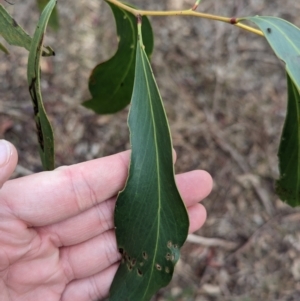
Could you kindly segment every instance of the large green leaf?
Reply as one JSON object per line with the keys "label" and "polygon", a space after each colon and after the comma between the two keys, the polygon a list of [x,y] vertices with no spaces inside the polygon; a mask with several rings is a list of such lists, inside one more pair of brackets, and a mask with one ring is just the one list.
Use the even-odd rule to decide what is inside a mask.
{"label": "large green leaf", "polygon": [[135,74],[129,119],[130,136],[132,148],[130,170],[126,186],[118,197],[115,210],[115,221],[117,242],[119,250],[122,255],[122,260],[110,290],[110,301],[119,301],[132,300],[147,301],[160,288],[167,285],[171,280],[175,265],[180,255],[180,248],[183,244],[187,236],[189,225],[187,211],[175,183],[172,159],[172,147],[169,128],[161,98],[142,41],[141,30],[139,25],[140,40],[137,45]]}
{"label": "large green leaf", "polygon": [[289,205],[294,206],[300,206],[300,147],[299,143],[300,139],[300,99],[299,90],[287,74],[288,97],[287,114],[281,138],[281,141],[278,153],[279,160],[280,178],[276,183],[276,192],[282,200],[288,202]]}
{"label": "large green leaf", "polygon": [[54,141],[53,132],[44,107],[42,100],[40,82],[40,63],[43,41],[44,36],[49,18],[57,0],[50,0],[42,13],[32,40],[28,61],[27,78],[28,79],[29,91],[32,99],[34,110],[34,117],[36,125],[39,144],[39,151],[42,163],[45,170],[54,170]]}
{"label": "large green leaf", "polygon": [[300,87],[300,29],[285,20],[273,17],[257,17],[244,18],[256,23],[263,32],[270,45],[278,57],[285,62],[288,81],[288,100],[287,113],[279,148],[278,156],[279,160],[280,177],[276,184],[276,190],[281,199],[292,206],[300,206],[300,136],[299,132],[300,128],[300,99],[299,95]]}
{"label": "large green leaf", "polygon": [[[92,72],[89,79],[89,90],[93,98],[83,103],[84,106],[93,110],[99,114],[107,114],[114,113],[124,108],[129,104],[133,87],[135,65],[136,41],[137,33],[135,16],[111,3],[108,3],[110,6],[115,17],[119,42],[117,51],[113,57],[107,61],[96,66]],[[150,56],[153,49],[153,35],[151,26],[147,17],[143,17],[143,33],[145,40],[144,41],[147,55]]]}
{"label": "large green leaf", "polygon": [[[23,47],[29,51],[30,50],[32,38],[26,33],[10,15],[0,3],[0,34],[6,41],[8,43],[11,45]],[[53,50],[49,47],[43,47],[43,56],[50,56],[54,55],[54,54]]]}
{"label": "large green leaf", "polygon": [[[59,20],[57,8],[56,6],[53,10],[51,15],[49,21],[48,25],[54,30],[57,31],[59,28]],[[40,11],[44,11],[43,10],[49,1],[50,0],[36,0],[37,2],[38,7]]]}

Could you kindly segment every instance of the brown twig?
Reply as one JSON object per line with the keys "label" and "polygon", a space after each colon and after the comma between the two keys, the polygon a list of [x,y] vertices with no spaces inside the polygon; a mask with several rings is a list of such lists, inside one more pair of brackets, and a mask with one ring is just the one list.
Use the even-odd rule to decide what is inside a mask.
{"label": "brown twig", "polygon": [[223,239],[215,238],[208,238],[199,236],[194,234],[190,234],[189,236],[188,234],[187,242],[199,244],[208,247],[218,247],[223,248],[227,250],[234,250],[238,248],[239,244],[238,244],[235,242],[228,241]]}

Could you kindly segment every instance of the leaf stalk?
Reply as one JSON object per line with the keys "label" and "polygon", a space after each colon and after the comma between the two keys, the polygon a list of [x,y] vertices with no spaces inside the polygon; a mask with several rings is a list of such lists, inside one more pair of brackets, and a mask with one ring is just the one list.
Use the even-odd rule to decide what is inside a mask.
{"label": "leaf stalk", "polygon": [[117,0],[105,0],[135,15],[136,16],[140,15],[145,16],[191,16],[218,21],[234,25],[245,30],[256,34],[262,36],[264,36],[263,32],[250,26],[243,24],[239,23],[240,19],[234,19],[237,21],[233,22],[232,23],[233,18],[226,17],[210,14],[203,13],[201,12],[197,12],[191,9],[187,10],[177,11],[159,11],[141,10],[135,9],[124,4]]}
{"label": "leaf stalk", "polygon": [[198,7],[201,1],[202,0],[197,0],[191,10],[195,11]]}

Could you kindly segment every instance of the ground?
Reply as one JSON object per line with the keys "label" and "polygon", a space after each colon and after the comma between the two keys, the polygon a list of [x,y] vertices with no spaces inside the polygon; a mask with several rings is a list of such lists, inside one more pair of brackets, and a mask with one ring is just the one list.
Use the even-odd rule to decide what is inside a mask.
{"label": "ground", "polygon": [[[276,301],[300,301],[300,211],[283,204],[274,193],[274,182],[278,175],[277,151],[286,110],[286,79],[283,65],[275,56],[263,38],[226,24],[190,17],[151,17],[155,37],[155,48],[152,58],[152,66],[163,98],[170,124],[174,146],[178,155],[176,169],[178,173],[194,169],[205,169],[211,173],[214,179],[213,193],[203,202],[208,212],[208,220],[202,229],[186,243],[173,280],[169,286],[158,293],[153,300],[202,301]],[[98,116],[79,105],[82,101],[88,99],[87,80],[91,70],[96,64],[110,57],[116,48],[117,42],[112,14],[104,0],[79,1],[63,0],[58,3],[61,24],[58,32],[49,31],[45,42],[55,48],[56,57],[42,60],[42,87],[45,106],[55,130],[57,166],[71,164],[115,153],[129,148],[128,131],[126,123],[128,108],[114,115]],[[8,57],[0,53],[0,137],[15,143],[20,155],[19,164],[14,176],[21,176],[41,170],[30,101],[26,81],[27,51],[10,46],[11,53]],[[227,16],[271,15],[281,17],[299,26],[300,2],[289,0],[284,2],[263,0],[215,1],[203,0],[197,11]],[[14,6],[2,2],[22,26],[32,34],[38,15],[34,1],[15,0]],[[190,0],[149,1],[145,3],[136,0],[131,2],[141,8],[154,10],[191,8],[194,2]]]}

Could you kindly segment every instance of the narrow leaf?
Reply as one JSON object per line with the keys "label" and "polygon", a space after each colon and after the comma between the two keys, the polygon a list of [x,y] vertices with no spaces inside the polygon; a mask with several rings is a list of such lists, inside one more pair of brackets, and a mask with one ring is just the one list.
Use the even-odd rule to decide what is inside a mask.
{"label": "narrow leaf", "polygon": [[42,163],[45,170],[54,170],[54,141],[53,132],[44,107],[42,100],[40,82],[40,62],[43,42],[44,34],[46,30],[47,24],[52,11],[56,4],[56,0],[50,0],[42,13],[32,40],[31,48],[29,53],[27,75],[29,90],[32,99],[34,110],[34,117],[36,125],[39,144],[39,151]]}
{"label": "narrow leaf", "polygon": [[300,98],[299,94],[300,88],[300,29],[285,20],[273,17],[258,17],[245,18],[256,24],[263,31],[266,38],[275,53],[286,65],[288,89],[288,96],[287,113],[281,139],[278,153],[279,163],[280,177],[276,184],[276,191],[280,198],[292,206],[300,206],[300,117]]}
{"label": "narrow leaf", "polygon": [[122,255],[122,260],[110,290],[110,301],[120,301],[131,300],[148,301],[156,291],[170,282],[175,266],[180,254],[180,248],[183,244],[187,236],[189,225],[187,211],[176,186],[172,158],[172,147],[170,133],[165,112],[149,61],[143,46],[141,31],[141,25],[139,24],[139,33],[140,39],[137,44],[134,85],[128,122],[129,126],[132,149],[130,168],[126,186],[118,197],[115,210],[115,221],[117,242],[119,250]]}
{"label": "narrow leaf", "polygon": [[276,192],[283,201],[294,207],[300,205],[300,126],[299,128],[300,120],[300,97],[299,92],[296,86],[287,74],[288,98],[287,113],[283,130],[278,155],[279,159],[280,179],[276,183]]}
{"label": "narrow leaf", "polygon": [[[82,105],[93,110],[99,114],[111,114],[123,109],[129,104],[133,88],[135,64],[136,42],[137,32],[135,16],[111,3],[109,3],[115,18],[117,29],[117,33],[119,38],[119,42],[117,51],[113,57],[107,61],[96,66],[92,72],[89,81],[89,89],[93,99],[84,102]],[[148,38],[145,41],[146,52],[149,57],[151,55],[153,48],[153,35],[151,26],[147,17],[143,17],[143,35]]]}
{"label": "narrow leaf", "polygon": [[[53,10],[49,20],[48,26],[49,25],[53,30],[57,31],[59,28],[59,18],[57,8],[56,6]],[[50,0],[36,0],[37,2],[38,7],[40,11],[44,11],[43,10],[49,1]]]}
{"label": "narrow leaf", "polygon": [[9,54],[9,52],[7,48],[2,44],[0,42],[0,50],[7,54]]}
{"label": "narrow leaf", "polygon": [[[10,15],[0,3],[0,35],[5,39],[7,43],[11,45],[23,47],[29,51],[30,50],[32,38],[27,34]],[[54,55],[54,51],[49,47],[43,47],[43,56],[50,56]]]}

